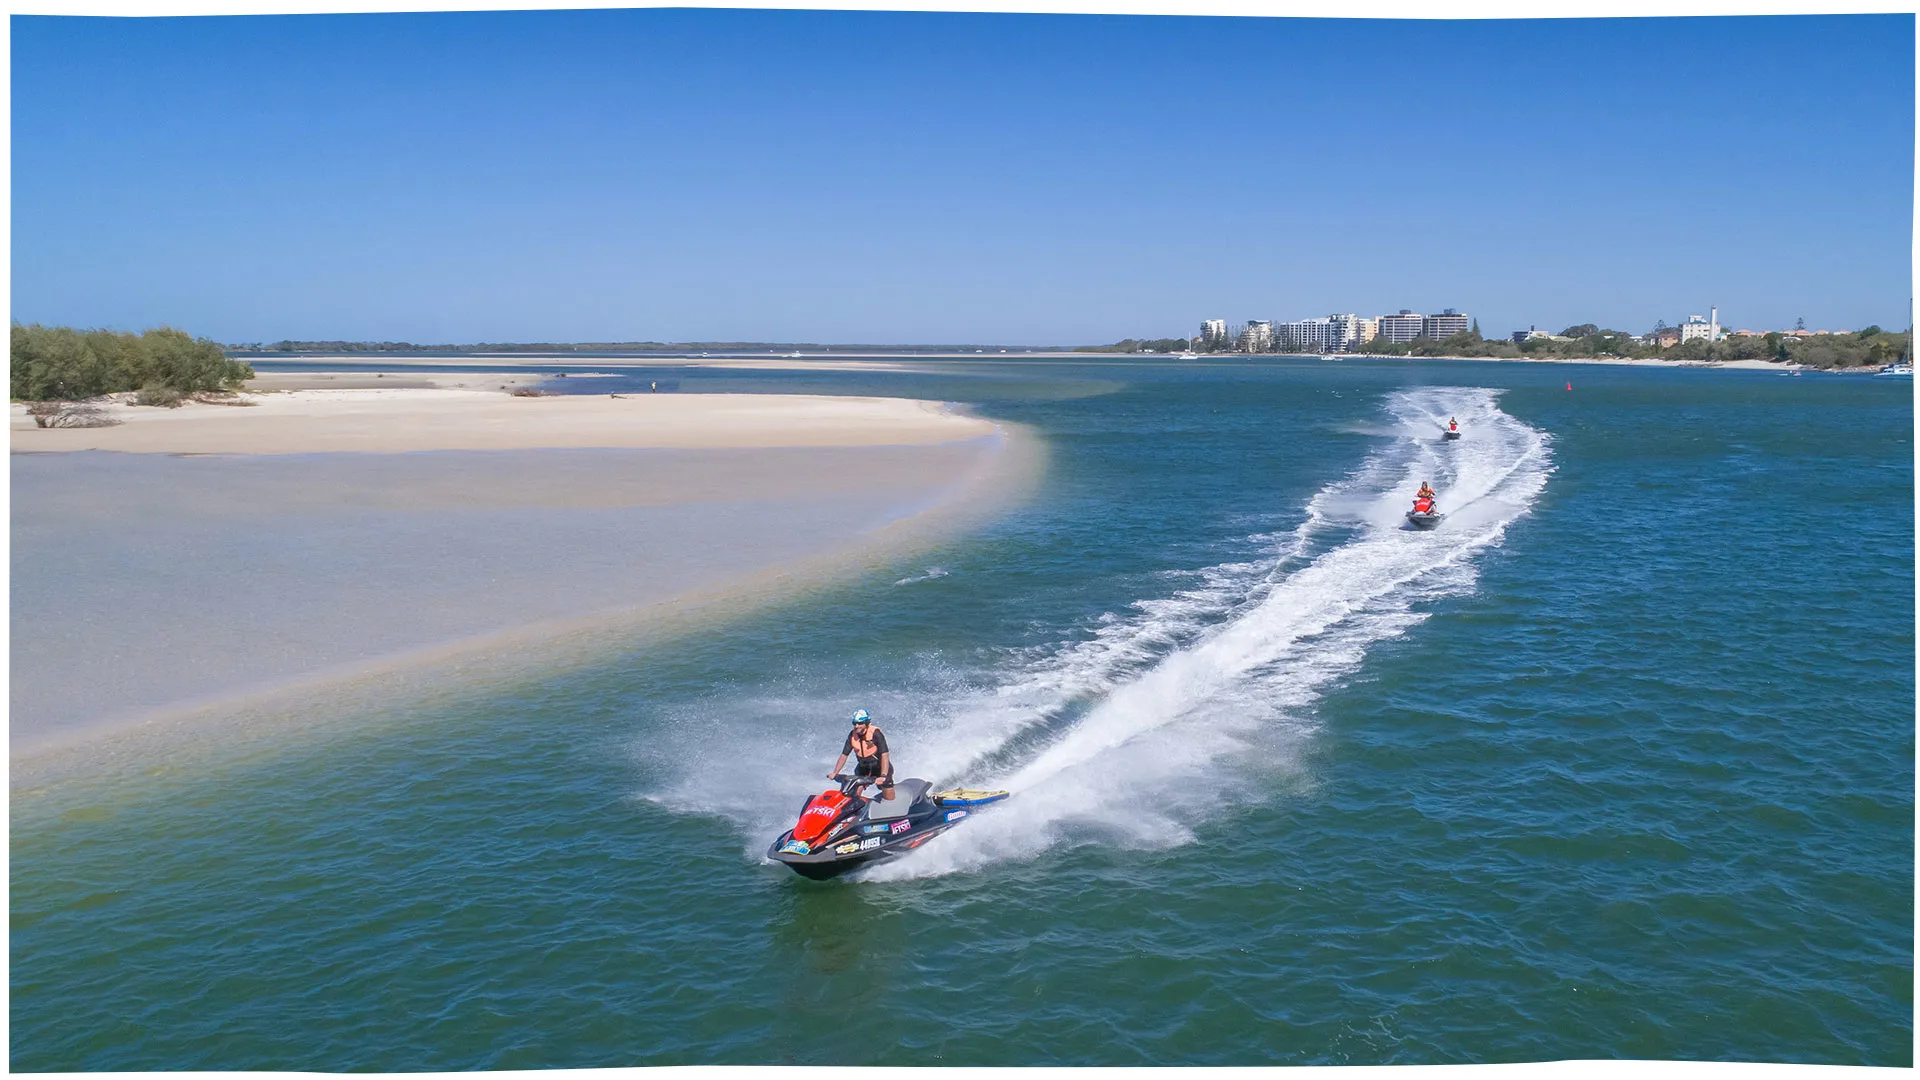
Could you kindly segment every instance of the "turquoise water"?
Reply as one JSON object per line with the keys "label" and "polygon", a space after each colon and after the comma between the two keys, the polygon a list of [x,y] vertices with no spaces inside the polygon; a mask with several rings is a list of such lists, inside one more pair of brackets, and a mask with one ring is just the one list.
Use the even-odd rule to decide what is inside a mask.
{"label": "turquoise water", "polygon": [[[1865,378],[1523,365],[1277,361],[1221,364],[947,364],[932,374],[678,372],[679,390],[895,392],[957,400],[1039,431],[1052,455],[1038,498],[982,530],[795,603],[499,692],[396,703],[383,724],[340,728],[253,763],[172,768],[117,790],[14,794],[11,1066],[21,1070],[252,1069],[400,1070],[685,1064],[1397,1064],[1629,1057],[1910,1065],[1912,1056],[1915,645],[1912,386]],[[902,861],[849,880],[810,884],[759,857],[829,767],[853,707],[879,717],[904,774],[1013,789],[1015,797]],[[1398,519],[1420,479],[1433,481],[1449,520],[1429,534]],[[1437,441],[1450,414],[1468,437]]]}

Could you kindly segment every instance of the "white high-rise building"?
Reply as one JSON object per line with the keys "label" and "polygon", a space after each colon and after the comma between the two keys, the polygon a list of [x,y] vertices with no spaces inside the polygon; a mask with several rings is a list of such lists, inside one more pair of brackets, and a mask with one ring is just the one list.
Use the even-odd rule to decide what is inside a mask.
{"label": "white high-rise building", "polygon": [[1451,308],[1446,308],[1441,314],[1424,316],[1422,336],[1437,340],[1443,339],[1453,334],[1469,332],[1471,322],[1470,317]]}
{"label": "white high-rise building", "polygon": [[1283,322],[1276,327],[1276,347],[1278,351],[1289,353],[1314,352],[1318,351],[1318,343],[1321,337],[1311,332],[1311,320]]}
{"label": "white high-rise building", "polygon": [[1329,352],[1345,352],[1355,347],[1363,340],[1361,336],[1361,321],[1357,315],[1350,314],[1333,314],[1328,317],[1327,346]]}
{"label": "white high-rise building", "polygon": [[1204,345],[1216,345],[1225,344],[1227,340],[1227,327],[1224,319],[1211,319],[1203,321],[1201,329],[1201,340]]}
{"label": "white high-rise building", "polygon": [[1263,353],[1272,351],[1274,343],[1274,326],[1271,321],[1261,320],[1252,320],[1247,323],[1241,335],[1241,349],[1249,353]]}
{"label": "white high-rise building", "polygon": [[1277,346],[1281,351],[1293,353],[1319,353],[1328,351],[1333,348],[1334,328],[1329,318],[1302,320],[1280,324],[1276,329]]}
{"label": "white high-rise building", "polygon": [[1694,314],[1688,316],[1686,320],[1680,327],[1680,339],[1682,343],[1695,340],[1703,340],[1712,341],[1714,328],[1711,322],[1705,317]]}
{"label": "white high-rise building", "polygon": [[1407,309],[1401,309],[1397,315],[1381,315],[1378,319],[1378,329],[1377,336],[1395,344],[1409,342],[1421,336],[1426,318]]}

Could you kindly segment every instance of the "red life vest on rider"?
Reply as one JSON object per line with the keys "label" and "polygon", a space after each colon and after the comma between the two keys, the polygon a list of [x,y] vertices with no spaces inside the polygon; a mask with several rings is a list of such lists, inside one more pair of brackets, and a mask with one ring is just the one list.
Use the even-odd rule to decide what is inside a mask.
{"label": "red life vest on rider", "polygon": [[882,759],[888,752],[887,740],[883,732],[876,726],[870,724],[856,726],[850,731],[841,753],[855,757],[857,764],[855,775],[874,776],[890,784],[891,780],[891,762],[883,770]]}

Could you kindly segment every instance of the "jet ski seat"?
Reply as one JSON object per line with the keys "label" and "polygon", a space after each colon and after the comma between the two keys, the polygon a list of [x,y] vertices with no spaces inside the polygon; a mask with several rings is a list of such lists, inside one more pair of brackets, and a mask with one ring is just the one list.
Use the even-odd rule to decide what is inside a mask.
{"label": "jet ski seat", "polygon": [[923,779],[911,778],[896,782],[894,799],[890,801],[877,798],[869,803],[867,817],[868,821],[879,821],[892,820],[906,817],[914,803],[925,798],[931,783]]}

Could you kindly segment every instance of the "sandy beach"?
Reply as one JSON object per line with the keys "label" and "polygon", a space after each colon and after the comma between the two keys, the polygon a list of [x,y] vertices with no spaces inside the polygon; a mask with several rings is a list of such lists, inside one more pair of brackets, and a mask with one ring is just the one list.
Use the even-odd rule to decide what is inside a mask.
{"label": "sandy beach", "polygon": [[788,395],[662,394],[521,397],[476,388],[304,389],[239,396],[244,405],[190,402],[178,408],[145,407],[117,401],[105,408],[115,427],[37,429],[21,403],[11,406],[13,451],[104,450],[136,453],[275,454],[553,448],[678,448],[926,445],[992,434],[991,423],[951,412],[939,403],[901,399]]}
{"label": "sandy beach", "polygon": [[515,397],[462,376],[443,388],[293,389],[249,396],[257,405],[109,406],[117,427],[39,430],[17,405],[13,411],[11,747],[15,768],[146,733],[187,731],[207,718],[295,686],[307,699],[373,673],[536,652],[541,644],[593,624],[599,646],[702,605],[760,603],[933,543],[1022,490],[1038,460],[1018,432],[926,401],[876,398],[722,395]]}

